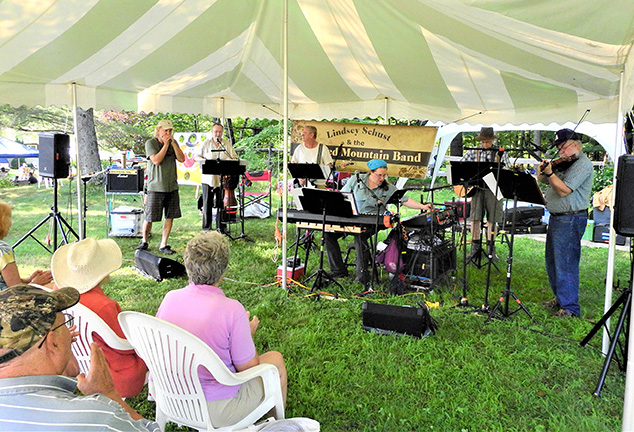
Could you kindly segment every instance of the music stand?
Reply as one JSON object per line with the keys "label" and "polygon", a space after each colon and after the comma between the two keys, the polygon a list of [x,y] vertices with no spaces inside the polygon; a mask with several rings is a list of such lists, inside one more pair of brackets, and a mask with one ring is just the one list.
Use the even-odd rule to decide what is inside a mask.
{"label": "music stand", "polygon": [[[246,171],[246,166],[242,164],[240,160],[226,159],[206,159],[201,165],[201,173],[207,175],[234,176],[243,176]],[[241,238],[252,242],[254,241],[247,236],[246,237],[244,228],[245,224],[244,219],[244,195],[243,192],[240,196],[240,212],[241,234],[234,239],[228,232],[223,233],[233,240]],[[223,216],[223,211],[219,211],[216,215],[216,229],[220,231],[220,220]],[[223,207],[219,210],[224,210],[226,214],[226,210],[224,206],[224,189],[221,184],[221,196],[223,203]]]}
{"label": "music stand", "polygon": [[292,177],[297,179],[316,180],[321,180],[326,178],[326,177],[320,164],[314,163],[288,163],[287,166],[290,173]]}
{"label": "music stand", "polygon": [[[499,172],[504,165],[504,162],[476,161],[452,161],[449,167],[448,174],[449,183],[455,186],[462,186],[465,192],[463,210],[463,228],[461,233],[463,252],[463,291],[459,306],[474,307],[467,299],[468,283],[467,266],[470,261],[479,269],[482,267],[481,259],[482,249],[467,262],[467,220],[465,212],[466,206],[466,200],[469,195],[467,191],[468,187],[488,188],[482,179],[491,172]],[[487,285],[485,297],[485,302],[482,307],[474,309],[475,311],[488,309],[488,292],[490,272],[490,267],[493,258],[492,255],[486,254],[489,265],[489,271],[487,277]],[[483,201],[484,196],[480,197]],[[481,222],[481,230],[483,225]]]}
{"label": "music stand", "polygon": [[[518,200],[538,204],[545,205],[544,199],[536,180],[532,175],[521,172],[515,172],[507,170],[503,170],[498,173],[497,181],[499,189],[504,197],[509,199],[512,198],[514,203],[516,209]],[[535,324],[539,324],[527,308],[511,290],[511,281],[513,257],[513,248],[514,242],[517,211],[514,211],[512,219],[511,236],[509,243],[509,252],[507,260],[507,278],[506,285],[500,297],[485,321],[485,324],[494,318],[498,318],[503,319],[507,318],[520,310],[524,311],[532,320]],[[516,310],[509,312],[509,304],[510,296],[517,302],[518,306]],[[502,310],[498,312],[503,303],[504,305]]]}
{"label": "music stand", "polygon": [[307,278],[306,283],[314,277],[315,279],[311,291],[319,290],[323,286],[325,281],[336,284],[340,289],[342,287],[335,278],[323,269],[325,248],[326,215],[345,217],[353,217],[353,211],[351,202],[345,198],[343,192],[306,188],[305,187],[303,196],[299,198],[305,211],[317,214],[322,214],[322,234],[320,244],[320,253],[319,266],[318,270]]}

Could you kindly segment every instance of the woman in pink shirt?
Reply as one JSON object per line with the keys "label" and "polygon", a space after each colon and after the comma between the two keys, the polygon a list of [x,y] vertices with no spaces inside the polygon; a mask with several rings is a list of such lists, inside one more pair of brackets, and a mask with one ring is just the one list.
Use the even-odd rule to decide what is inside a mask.
{"label": "woman in pink shirt", "polygon": [[[228,240],[220,233],[208,230],[197,235],[188,242],[183,258],[189,279],[189,286],[167,293],[158,310],[157,317],[174,324],[190,332],[209,345],[231,371],[240,372],[262,363],[269,363],[275,365],[279,371],[284,402],[286,400],[287,376],[283,357],[279,352],[271,351],[259,355],[252,340],[260,320],[255,315],[251,320],[249,312],[236,300],[226,297],[223,291],[218,287],[228,266],[230,251]],[[210,416],[215,427],[222,427],[234,423],[252,411],[262,400],[264,391],[261,379],[257,378],[239,386],[225,386],[218,383],[208,371],[202,371],[201,380],[208,405]]]}

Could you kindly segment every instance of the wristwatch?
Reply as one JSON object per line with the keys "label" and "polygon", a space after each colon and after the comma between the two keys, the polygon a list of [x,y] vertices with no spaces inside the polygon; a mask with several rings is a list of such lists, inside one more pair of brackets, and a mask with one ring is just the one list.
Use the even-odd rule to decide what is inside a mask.
{"label": "wristwatch", "polygon": [[554,173],[552,172],[549,174],[544,173],[545,176],[547,177],[551,177]]}

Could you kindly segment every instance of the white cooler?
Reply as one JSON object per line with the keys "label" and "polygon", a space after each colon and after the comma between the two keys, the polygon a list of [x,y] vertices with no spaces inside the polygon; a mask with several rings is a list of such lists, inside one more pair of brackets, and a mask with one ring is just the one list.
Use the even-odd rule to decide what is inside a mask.
{"label": "white cooler", "polygon": [[139,237],[142,235],[143,215],[143,210],[141,209],[124,206],[116,208],[110,212],[110,229],[109,236],[132,237]]}

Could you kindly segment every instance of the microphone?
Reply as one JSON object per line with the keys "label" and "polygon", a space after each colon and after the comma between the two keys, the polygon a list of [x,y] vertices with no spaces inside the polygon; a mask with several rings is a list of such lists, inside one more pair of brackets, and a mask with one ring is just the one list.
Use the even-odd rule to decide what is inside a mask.
{"label": "microphone", "polygon": [[341,143],[338,148],[337,154],[337,158],[340,158],[341,156],[342,149],[344,144],[342,143]]}
{"label": "microphone", "polygon": [[219,137],[216,137],[216,142],[219,144],[221,144],[220,139]]}

